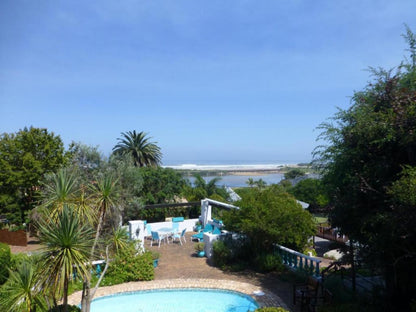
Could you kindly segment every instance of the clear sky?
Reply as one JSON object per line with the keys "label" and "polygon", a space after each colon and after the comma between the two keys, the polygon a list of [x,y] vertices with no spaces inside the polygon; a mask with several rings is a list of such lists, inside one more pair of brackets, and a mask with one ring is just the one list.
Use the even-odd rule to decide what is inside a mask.
{"label": "clear sky", "polygon": [[309,161],[319,133],[316,127],[336,112],[336,107],[348,108],[353,92],[364,88],[369,79],[368,66],[390,68],[399,64],[405,55],[406,44],[401,36],[405,31],[404,23],[416,32],[416,1],[308,0],[212,0],[206,1],[110,0],[66,1],[0,0],[0,133],[16,132],[26,126],[43,127],[61,137],[67,147],[71,141],[97,146],[107,156],[122,132],[133,130],[148,132],[162,149],[164,164],[222,162],[292,162]]}

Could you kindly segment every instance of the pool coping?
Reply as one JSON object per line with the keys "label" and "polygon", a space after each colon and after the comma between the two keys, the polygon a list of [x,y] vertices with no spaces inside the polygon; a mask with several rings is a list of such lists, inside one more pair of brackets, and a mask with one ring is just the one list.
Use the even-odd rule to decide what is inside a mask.
{"label": "pool coping", "polygon": [[[169,279],[167,280],[157,280],[133,282],[125,283],[111,286],[99,287],[94,297],[96,298],[119,293],[139,291],[144,290],[161,289],[184,288],[203,288],[229,290],[239,292],[248,295],[258,302],[260,307],[282,307],[290,311],[281,298],[268,290],[258,286],[243,282],[229,280],[207,279]],[[69,296],[68,301],[69,304],[80,305],[82,292],[79,291]],[[254,292],[260,292],[265,295],[255,295]]]}

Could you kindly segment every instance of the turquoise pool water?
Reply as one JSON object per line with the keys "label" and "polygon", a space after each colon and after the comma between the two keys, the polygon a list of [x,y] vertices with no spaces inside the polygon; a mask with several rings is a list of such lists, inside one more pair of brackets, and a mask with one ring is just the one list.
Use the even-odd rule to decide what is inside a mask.
{"label": "turquoise pool water", "polygon": [[156,290],[122,293],[95,299],[92,303],[91,308],[91,312],[193,312],[197,311],[202,312],[242,312],[253,311],[259,307],[256,301],[249,296],[239,293],[231,291],[211,289],[169,289],[165,290]]}

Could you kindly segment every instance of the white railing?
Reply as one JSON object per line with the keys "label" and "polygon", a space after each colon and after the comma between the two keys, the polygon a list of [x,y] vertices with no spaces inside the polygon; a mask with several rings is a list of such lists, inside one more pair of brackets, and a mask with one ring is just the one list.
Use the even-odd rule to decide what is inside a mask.
{"label": "white railing", "polygon": [[275,244],[277,254],[279,254],[282,259],[283,264],[291,269],[297,270],[301,270],[305,271],[310,275],[312,275],[316,277],[320,277],[320,268],[319,268],[321,260],[317,258],[311,257],[283,246]]}

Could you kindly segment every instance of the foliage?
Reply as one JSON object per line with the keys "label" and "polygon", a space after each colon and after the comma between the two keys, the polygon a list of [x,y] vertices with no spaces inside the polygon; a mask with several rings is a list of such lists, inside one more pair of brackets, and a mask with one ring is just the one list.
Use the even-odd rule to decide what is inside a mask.
{"label": "foliage", "polygon": [[294,179],[298,177],[304,176],[305,174],[306,173],[302,170],[298,168],[295,168],[291,169],[283,175],[286,180]]}
{"label": "foliage", "polygon": [[8,277],[8,268],[10,267],[11,263],[11,252],[10,248],[7,244],[1,243],[0,244],[0,285],[4,284]]}
{"label": "foliage", "polygon": [[109,161],[107,171],[111,171],[118,176],[118,188],[117,193],[119,194],[117,203],[122,213],[124,223],[125,221],[137,219],[139,213],[143,206],[144,202],[142,196],[143,180],[141,170],[141,168],[134,166],[132,161],[125,157],[111,157]]}
{"label": "foliage", "polygon": [[102,282],[102,286],[107,286],[132,281],[148,281],[154,279],[154,271],[152,253],[148,252],[138,253],[133,244],[129,244],[127,247],[119,250],[109,267],[107,273]]}
{"label": "foliage", "polygon": [[66,160],[64,153],[63,143],[60,137],[50,133],[45,129],[30,127],[13,134],[3,133],[0,137],[0,214],[4,214],[10,222],[20,224],[28,221],[26,219],[27,214],[34,206],[39,186],[39,182],[45,173],[52,172],[64,164]]}
{"label": "foliage", "polygon": [[264,253],[264,252],[258,254],[255,259],[255,265],[258,271],[263,272],[261,273],[266,273],[274,271],[279,271],[283,270],[284,266],[282,262],[282,259],[277,255],[273,253]]}
{"label": "foliage", "polygon": [[1,310],[7,312],[30,311],[36,311],[36,308],[43,308],[46,306],[44,294],[41,293],[41,288],[39,284],[40,276],[35,264],[29,261],[24,261],[17,266],[16,271],[9,271],[9,277],[6,283],[1,287],[0,304]]}
{"label": "foliage", "polygon": [[129,234],[126,228],[120,227],[115,228],[117,229],[113,229],[113,233],[110,238],[110,246],[114,253],[116,253],[123,249],[127,248],[127,247],[129,243]]}
{"label": "foliage", "polygon": [[287,312],[289,311],[281,307],[262,307],[264,308],[259,308],[254,311],[256,312]]}
{"label": "foliage", "polygon": [[406,310],[410,301],[415,298],[416,278],[416,246],[414,238],[416,234],[416,213],[414,197],[416,154],[416,71],[415,63],[416,57],[415,35],[408,28],[406,38],[410,47],[411,63],[400,63],[396,72],[371,69],[374,79],[361,91],[355,93],[352,98],[352,106],[346,110],[340,110],[332,119],[321,126],[322,131],[321,138],[327,142],[326,146],[317,147],[315,163],[323,168],[324,180],[328,186],[334,208],[332,223],[340,228],[353,241],[359,241],[362,259],[373,266],[382,269],[386,278],[388,308]]}
{"label": "foliage", "polygon": [[190,201],[198,201],[205,198],[209,198],[220,201],[227,201],[229,196],[225,189],[222,187],[218,187],[217,184],[221,179],[220,177],[216,177],[212,179],[207,182],[199,173],[195,173],[194,178],[193,187],[189,183],[186,185],[184,193],[186,198]]}
{"label": "foliage", "polygon": [[217,267],[224,269],[227,264],[229,264],[231,259],[232,255],[230,248],[227,246],[225,242],[221,240],[218,240],[213,243],[213,254],[212,258],[213,260],[213,264]]}
{"label": "foliage", "polygon": [[75,169],[80,177],[82,181],[92,181],[98,169],[103,167],[105,164],[105,160],[97,146],[90,146],[80,143],[72,142],[69,146],[68,157],[69,155],[69,166]]}
{"label": "foliage", "polygon": [[169,168],[161,168],[163,167],[152,168],[146,167],[148,168],[142,168],[140,172],[141,172],[143,179],[143,187],[142,192],[143,200],[145,204],[156,204],[163,203],[174,202],[176,198],[180,195],[185,185],[185,181],[181,175],[173,169]]}
{"label": "foliage", "polygon": [[70,279],[74,272],[74,268],[76,268],[77,274],[85,279],[88,275],[88,264],[90,260],[91,249],[93,244],[93,230],[86,224],[81,224],[78,215],[71,210],[69,206],[64,205],[62,212],[59,212],[57,220],[41,221],[39,225],[39,238],[41,243],[45,245],[42,256],[42,267],[41,272],[43,277],[42,281],[44,286],[52,287],[54,294],[62,293],[63,297],[63,304],[67,305],[68,287]]}
{"label": "foliage", "polygon": [[125,133],[121,133],[122,138],[118,138],[119,143],[113,148],[113,153],[116,155],[129,155],[133,161],[134,165],[138,167],[151,166],[159,166],[161,162],[162,154],[159,147],[155,144],[158,142],[148,142],[152,138],[147,137],[147,133],[141,132],[138,133],[134,130]]}
{"label": "foliage", "polygon": [[264,190],[252,189],[235,205],[240,206],[240,210],[232,210],[224,213],[224,222],[229,230],[238,232],[247,236],[253,248],[256,253],[272,251],[274,242],[294,249],[301,250],[305,245],[309,237],[313,235],[315,231],[313,219],[309,212],[303,210],[293,197],[285,192],[279,186],[273,186]]}
{"label": "foliage", "polygon": [[253,178],[250,178],[246,181],[246,185],[247,183],[249,187],[253,187],[255,186],[259,188],[265,188],[267,184],[263,179],[254,180]]}
{"label": "foliage", "polygon": [[[78,312],[82,310],[77,306],[75,305],[68,305],[67,308],[67,312]],[[53,308],[48,311],[49,312],[63,312],[65,311],[63,305],[59,305],[59,306]]]}
{"label": "foliage", "polygon": [[297,199],[305,202],[310,204],[310,208],[313,209],[313,207],[323,207],[329,204],[329,199],[326,190],[321,180],[315,179],[305,179],[300,181],[292,188],[291,188],[289,192],[294,195]]}
{"label": "foliage", "polygon": [[[178,172],[171,168],[153,167],[142,167],[140,171],[143,181],[143,187],[141,191],[141,205],[135,210],[129,210],[125,215],[130,219],[141,219],[146,220],[149,222],[165,220],[165,217],[171,216],[171,212],[169,208],[148,209],[143,209],[143,205],[147,205],[167,203],[174,203],[180,201],[183,188],[186,183],[183,177]],[[174,214],[177,216],[181,215],[186,217],[187,208],[175,208]]]}
{"label": "foliage", "polygon": [[202,242],[197,242],[196,244],[195,242],[194,248],[196,252],[199,252],[204,251],[205,244]]}

